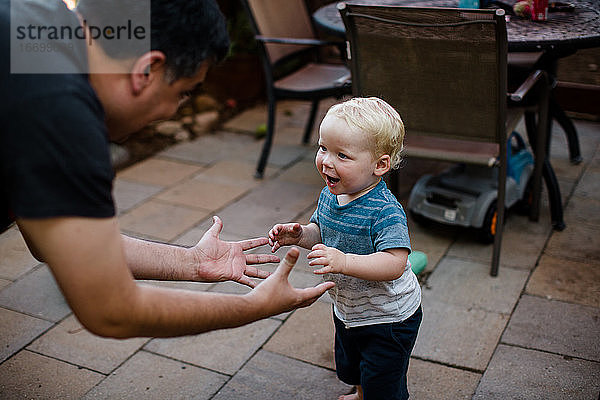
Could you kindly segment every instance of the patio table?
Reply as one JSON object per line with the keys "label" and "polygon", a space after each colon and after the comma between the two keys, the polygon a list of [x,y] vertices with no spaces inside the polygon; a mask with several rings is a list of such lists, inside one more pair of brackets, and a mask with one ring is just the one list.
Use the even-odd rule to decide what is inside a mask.
{"label": "patio table", "polygon": [[[575,53],[578,49],[596,47],[600,46],[600,0],[572,0],[568,2],[574,6],[573,11],[549,12],[547,21],[539,22],[511,15],[512,5],[518,0],[505,0],[501,2],[490,2],[490,8],[502,7],[508,10],[506,20],[508,51],[512,53],[523,53],[544,52],[534,67],[546,70],[553,78],[556,74],[556,65],[558,59]],[[569,143],[570,158],[573,163],[581,162],[577,132],[572,122],[558,104],[553,96],[551,96],[549,114],[546,156],[548,155],[550,142],[551,120],[556,119],[566,133]],[[553,229],[563,230],[565,226],[559,185],[548,158],[545,157],[543,174],[549,194]],[[316,10],[312,15],[317,27],[335,36],[345,37],[345,29],[336,3],[331,3]],[[420,7],[439,7],[454,8],[458,7],[458,0],[352,0],[348,3],[371,5],[390,5]],[[537,138],[529,136],[529,140],[533,144]],[[538,219],[535,214],[532,219]]]}
{"label": "patio table", "polygon": [[[600,0],[566,0],[575,7],[572,12],[549,12],[547,21],[541,22],[536,22],[523,18],[512,16],[507,20],[507,36],[509,52],[533,52],[537,51],[572,52],[582,48],[587,48],[600,46]],[[337,36],[345,37],[345,31],[342,20],[336,7],[337,3],[331,3],[316,10],[313,15],[314,20],[317,26]],[[424,7],[445,7],[454,8],[458,7],[458,0],[356,0],[348,3],[371,5],[390,5]],[[504,0],[503,2],[511,9],[516,0]],[[492,1],[490,7],[498,8],[498,3]]]}

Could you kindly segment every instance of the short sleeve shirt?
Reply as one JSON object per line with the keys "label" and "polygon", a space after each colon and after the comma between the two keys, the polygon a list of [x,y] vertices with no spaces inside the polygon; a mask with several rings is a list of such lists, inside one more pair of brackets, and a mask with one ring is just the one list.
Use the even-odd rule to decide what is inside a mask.
{"label": "short sleeve shirt", "polygon": [[[42,218],[62,216],[77,216],[102,218],[115,216],[115,210],[112,195],[112,183],[114,174],[110,160],[107,131],[104,121],[104,110],[85,74],[26,74],[10,73],[9,56],[9,0],[0,0],[0,86],[2,95],[0,101],[0,232],[14,218]],[[71,24],[76,16],[59,0],[41,2],[44,6],[56,8],[57,24],[63,19]],[[80,57],[86,56],[83,49]]]}
{"label": "short sleeve shirt", "polygon": [[[330,247],[334,247],[345,253],[364,255],[395,248],[405,248],[410,252],[410,242],[405,211],[400,204],[388,189],[383,180],[378,185],[366,194],[347,204],[340,207],[335,196],[325,187],[321,192],[317,208],[310,220],[319,225],[322,243]],[[340,274],[328,274],[324,278],[337,284],[329,293],[334,302],[334,311],[337,317],[349,327],[402,321],[411,316],[420,307],[421,293],[417,278],[408,266],[401,277],[392,281],[369,281]]]}

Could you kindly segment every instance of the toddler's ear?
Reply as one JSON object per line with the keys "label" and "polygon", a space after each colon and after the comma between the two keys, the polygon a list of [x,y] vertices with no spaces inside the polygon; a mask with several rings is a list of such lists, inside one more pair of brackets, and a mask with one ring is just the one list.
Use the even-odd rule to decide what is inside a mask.
{"label": "toddler's ear", "polygon": [[374,173],[377,176],[382,176],[386,173],[391,169],[391,161],[390,156],[386,154],[386,155],[381,156],[376,162]]}

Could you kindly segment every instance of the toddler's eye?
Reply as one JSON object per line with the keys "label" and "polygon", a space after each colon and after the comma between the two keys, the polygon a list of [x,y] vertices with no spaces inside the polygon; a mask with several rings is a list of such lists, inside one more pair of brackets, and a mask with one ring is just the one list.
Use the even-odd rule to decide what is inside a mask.
{"label": "toddler's eye", "polygon": [[348,157],[343,153],[339,153],[338,156],[339,158],[343,159],[347,159]]}
{"label": "toddler's eye", "polygon": [[326,150],[327,152],[327,148],[325,146],[321,145],[319,147],[319,151],[325,152]]}

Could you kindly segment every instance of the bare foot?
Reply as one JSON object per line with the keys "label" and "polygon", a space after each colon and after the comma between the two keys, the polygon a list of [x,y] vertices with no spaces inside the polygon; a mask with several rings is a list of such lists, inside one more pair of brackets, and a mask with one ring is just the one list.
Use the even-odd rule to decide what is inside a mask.
{"label": "bare foot", "polygon": [[344,395],[338,397],[338,400],[361,400],[363,399],[362,390],[361,386],[356,386],[350,394]]}

